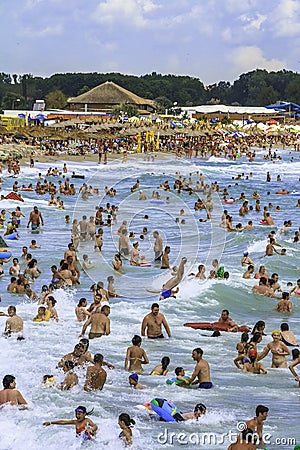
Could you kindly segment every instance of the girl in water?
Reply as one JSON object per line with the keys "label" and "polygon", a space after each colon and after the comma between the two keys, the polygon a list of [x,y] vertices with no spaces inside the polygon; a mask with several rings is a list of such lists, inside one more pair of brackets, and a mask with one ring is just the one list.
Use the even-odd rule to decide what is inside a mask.
{"label": "girl in water", "polygon": [[93,421],[85,416],[92,414],[93,410],[88,412],[84,406],[79,406],[75,409],[76,419],[68,420],[62,420],[48,421],[43,423],[44,426],[55,425],[75,425],[76,433],[76,437],[80,438],[84,440],[89,440],[95,437],[98,427]]}
{"label": "girl in water", "polygon": [[119,435],[119,438],[123,440],[126,446],[131,446],[132,444],[132,431],[131,429],[134,424],[135,426],[135,421],[126,413],[121,413],[118,419],[118,424],[122,430]]}
{"label": "girl in water", "polygon": [[162,363],[158,365],[152,370],[151,375],[159,375],[164,376],[168,374],[169,368],[168,367],[170,363],[170,358],[166,356],[162,358],[161,362]]}

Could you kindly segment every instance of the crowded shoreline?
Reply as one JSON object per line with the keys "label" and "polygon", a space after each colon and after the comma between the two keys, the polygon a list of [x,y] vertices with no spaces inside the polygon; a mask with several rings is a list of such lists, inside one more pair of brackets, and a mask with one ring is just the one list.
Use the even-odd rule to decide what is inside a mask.
{"label": "crowded shoreline", "polygon": [[[13,257],[20,256],[21,245],[28,244],[32,237],[37,243],[36,245],[40,245],[45,249],[43,241],[46,239],[47,231],[53,231],[54,221],[57,221],[56,213],[49,216],[51,227],[50,230],[47,227],[49,205],[48,204],[50,191],[47,183],[45,188],[44,177],[46,176],[50,164],[52,167],[54,161],[58,161],[58,178],[51,178],[57,174],[49,174],[52,183],[56,184],[56,180],[61,180],[65,192],[59,191],[58,195],[58,184],[54,196],[59,195],[63,197],[66,209],[61,208],[62,214],[60,217],[60,228],[64,228],[64,237],[57,239],[60,240],[60,253],[55,257],[55,264],[58,264],[59,258],[64,258],[60,268],[56,267],[52,277],[52,285],[54,279],[62,277],[63,281],[61,285],[65,287],[65,280],[70,279],[71,285],[75,286],[75,291],[65,289],[52,290],[50,294],[58,302],[57,306],[63,308],[64,301],[66,300],[65,307],[68,309],[63,312],[67,314],[62,322],[56,320],[55,314],[52,309],[53,322],[50,321],[47,325],[47,329],[56,325],[55,322],[57,322],[61,333],[63,325],[67,326],[67,317],[70,322],[76,322],[73,310],[75,306],[73,296],[78,300],[83,297],[88,297],[88,303],[95,302],[97,295],[101,295],[100,304],[103,297],[103,286],[98,286],[96,293],[88,293],[87,289],[90,280],[86,277],[86,273],[93,273],[91,277],[98,284],[99,278],[103,280],[106,278],[106,275],[111,276],[112,273],[116,279],[116,291],[122,293],[119,301],[117,296],[108,296],[106,304],[101,305],[101,309],[106,306],[106,309],[101,312],[100,315],[106,315],[109,310],[107,309],[109,303],[112,310],[112,329],[108,334],[106,328],[103,328],[103,319],[100,326],[100,332],[96,323],[94,330],[95,333],[102,334],[100,346],[104,338],[111,351],[115,343],[109,343],[110,335],[122,330],[122,339],[125,339],[127,343],[131,340],[132,336],[128,336],[128,331],[125,333],[124,324],[121,322],[126,321],[126,310],[123,310],[120,317],[118,317],[118,308],[123,308],[123,304],[127,302],[130,305],[134,297],[134,280],[136,279],[143,288],[148,285],[151,288],[151,273],[153,268],[154,277],[160,277],[161,269],[160,260],[156,263],[151,260],[157,259],[157,254],[152,255],[152,245],[155,245],[150,237],[156,230],[154,223],[157,219],[151,222],[151,228],[140,215],[137,225],[134,222],[134,215],[132,211],[132,217],[129,223],[134,229],[123,228],[128,231],[128,235],[132,232],[135,234],[131,240],[126,240],[126,245],[121,242],[121,246],[119,240],[123,230],[119,228],[125,219],[122,215],[122,202],[127,201],[130,209],[134,204],[138,204],[137,211],[134,213],[139,214],[141,210],[140,206],[142,202],[155,201],[148,206],[148,209],[143,210],[143,213],[150,211],[155,216],[155,208],[157,208],[160,222],[163,216],[161,216],[162,212],[165,209],[167,211],[168,206],[167,199],[168,196],[175,207],[176,213],[173,210],[169,214],[173,223],[176,223],[177,218],[180,221],[180,232],[183,236],[191,231],[189,228],[185,231],[185,225],[189,225],[192,222],[191,217],[200,212],[201,218],[197,214],[198,227],[208,227],[210,223],[214,224],[215,229],[217,227],[226,230],[225,232],[238,231],[238,224],[233,225],[231,215],[223,213],[226,205],[227,210],[233,204],[235,217],[234,217],[235,223],[238,220],[242,223],[241,233],[251,233],[251,223],[249,228],[249,215],[257,214],[254,222],[254,228],[259,231],[260,235],[264,237],[259,244],[261,246],[264,245],[263,250],[267,257],[277,258],[275,265],[271,259],[271,271],[275,273],[280,270],[280,265],[283,265],[285,271],[285,265],[287,268],[283,276],[285,279],[285,286],[279,289],[275,284],[277,282],[278,285],[278,279],[270,286],[261,281],[261,278],[266,278],[260,274],[252,280],[259,280],[258,286],[255,281],[255,286],[251,284],[254,293],[265,296],[263,297],[276,299],[276,302],[281,301],[282,294],[280,293],[288,291],[289,295],[293,299],[294,311],[290,310],[285,301],[283,307],[282,304],[278,308],[279,313],[282,313],[282,320],[280,315],[277,320],[278,325],[273,332],[266,321],[268,335],[272,332],[272,339],[274,334],[278,338],[278,335],[274,331],[278,331],[280,321],[284,323],[291,322],[291,328],[296,337],[295,340],[299,339],[298,308],[295,292],[297,292],[296,285],[297,276],[296,274],[299,266],[298,250],[297,250],[297,232],[299,232],[299,210],[296,209],[298,197],[286,197],[289,198],[290,211],[294,212],[285,218],[290,219],[292,224],[284,224],[283,215],[288,213],[284,207],[283,197],[280,195],[277,198],[280,199],[275,205],[274,200],[268,201],[268,195],[263,185],[271,186],[269,189],[273,196],[282,189],[286,189],[288,194],[297,191],[297,177],[294,176],[289,183],[285,179],[285,171],[289,165],[293,166],[298,163],[298,153],[286,148],[282,149],[286,144],[281,142],[275,151],[272,145],[260,147],[256,145],[262,143],[255,140],[253,144],[253,149],[249,149],[249,145],[246,142],[241,142],[241,140],[232,141],[229,143],[230,148],[222,146],[220,152],[215,149],[214,138],[210,138],[210,143],[199,143],[199,149],[197,150],[197,146],[191,149],[189,145],[187,150],[185,146],[178,143],[176,145],[176,138],[174,139],[174,147],[172,149],[174,153],[172,156],[164,153],[156,153],[150,145],[149,152],[146,147],[146,153],[143,147],[144,152],[138,155],[129,153],[124,157],[127,150],[123,148],[112,157],[110,152],[110,144],[103,143],[108,147],[107,165],[105,164],[105,151],[100,160],[99,152],[95,153],[91,157],[90,154],[80,156],[80,161],[78,159],[74,162],[74,155],[46,155],[42,157],[33,153],[28,162],[31,170],[24,175],[22,172],[25,166],[21,167],[21,172],[18,180],[20,185],[25,184],[27,187],[29,182],[32,182],[34,186],[33,192],[34,198],[30,199],[30,195],[24,192],[26,211],[24,219],[20,219],[22,224],[20,228],[15,229],[20,234],[20,238],[15,245],[17,252],[13,251]],[[141,328],[143,315],[153,304],[159,304],[159,309],[162,309],[167,318],[169,311],[173,318],[168,334],[172,339],[163,341],[163,343],[159,343],[159,352],[156,350],[154,344],[147,343],[150,337],[148,332],[148,339],[143,338],[143,345],[147,346],[147,353],[151,352],[151,365],[154,360],[157,362],[160,360],[164,352],[171,351],[172,347],[178,345],[176,336],[173,335],[172,328],[175,327],[175,330],[180,333],[179,328],[182,327],[182,320],[180,320],[180,306],[183,301],[186,306],[186,296],[190,300],[187,310],[189,310],[192,317],[206,319],[207,313],[204,311],[203,314],[198,311],[197,302],[194,300],[194,294],[189,290],[189,283],[193,289],[196,289],[198,301],[207,290],[209,291],[210,288],[216,292],[213,295],[217,295],[218,305],[212,303],[208,307],[208,313],[218,317],[225,306],[224,310],[227,310],[227,305],[231,316],[233,316],[232,309],[235,316],[239,315],[239,306],[234,303],[232,305],[228,299],[229,306],[222,301],[222,296],[226,295],[226,289],[230,291],[231,278],[235,284],[239,278],[238,286],[242,279],[253,278],[250,266],[254,264],[258,274],[259,265],[262,266],[262,258],[264,255],[259,256],[256,255],[257,261],[252,261],[251,258],[244,264],[242,273],[238,273],[231,267],[229,271],[229,281],[224,277],[224,270],[220,277],[221,272],[217,276],[220,266],[225,267],[217,261],[217,266],[209,267],[212,260],[209,252],[207,258],[203,258],[203,255],[197,251],[193,259],[190,255],[181,254],[180,250],[176,253],[176,258],[172,259],[172,263],[168,263],[168,258],[165,254],[164,262],[165,264],[164,269],[171,270],[175,260],[179,262],[182,257],[190,257],[190,263],[192,259],[194,266],[189,266],[184,275],[177,284],[170,283],[171,290],[179,286],[179,294],[170,292],[176,298],[169,298],[169,300],[158,301],[158,295],[145,298],[146,290],[141,292],[139,296],[139,302],[136,304],[139,310],[139,320],[133,326],[137,335],[143,336],[143,327]],[[37,293],[39,300],[32,299],[33,302],[24,301],[21,308],[25,318],[25,330],[27,325],[28,331],[24,334],[24,342],[19,342],[23,347],[30,341],[30,330],[35,334],[35,338],[37,338],[38,329],[32,328],[32,324],[29,324],[33,317],[30,318],[34,310],[37,309],[37,302],[41,303],[41,295]],[[105,183],[99,181],[96,174],[96,178],[88,178],[92,174],[83,174],[85,169],[92,165],[94,172],[97,172],[95,165],[101,166],[101,172],[105,172],[105,167],[110,167],[111,162],[111,171],[104,181],[110,180],[109,189],[112,184],[116,186],[116,193],[113,198],[105,191]],[[42,210],[45,226],[37,221],[35,216],[32,216],[33,222],[37,222],[37,227],[40,228],[41,234],[26,235],[24,227],[30,218],[29,213],[34,205],[34,200],[39,202],[38,210]],[[83,401],[84,398],[88,402],[88,407],[93,406],[93,402],[99,397],[99,386],[92,386],[91,390],[88,386],[87,391],[93,391],[93,401],[91,401],[86,395],[83,398],[81,394],[81,384],[85,375],[82,370],[77,370],[75,366],[75,375],[79,377],[79,385],[75,382],[74,393],[71,393],[71,397],[75,403],[74,406],[77,406],[76,397],[78,396]],[[74,222],[71,221],[74,219],[81,221],[83,213],[86,212],[88,205],[89,216],[99,213],[99,207],[105,209],[108,202],[121,209],[118,211],[110,209],[108,211],[100,211],[99,221],[97,225],[93,223],[93,226],[84,229],[85,225],[79,227],[74,226]],[[139,404],[143,404],[155,396],[155,391],[159,392],[162,389],[162,394],[169,396],[158,381],[153,381],[156,377],[152,378],[150,382],[149,377],[146,378],[145,385],[148,381],[148,390],[150,385],[150,392],[147,394],[147,390],[140,389],[143,392],[142,398],[138,394],[134,394],[134,401]],[[89,181],[86,186],[87,189],[86,198],[84,198],[85,188],[83,188],[85,181],[77,179],[75,198],[79,198],[74,211],[73,202],[70,195],[67,193],[66,180],[73,172],[85,175]],[[121,259],[126,270],[125,273],[133,270],[133,281],[129,281],[129,288],[127,289],[122,282],[123,275],[120,276],[112,264],[115,251],[113,252],[114,245],[117,245]],[[198,349],[198,339],[185,334],[180,352],[187,354],[183,357],[184,364],[188,364],[189,372],[194,372],[188,357],[185,356],[190,354],[193,348],[196,350]],[[230,371],[235,377],[241,377],[243,374],[234,372],[234,365],[233,365],[235,347],[239,336],[233,333],[229,337],[221,331],[221,336],[217,337],[227,342],[225,347],[229,346],[231,358]],[[126,373],[123,372],[122,363],[123,354],[116,358],[112,358],[112,354],[107,354],[103,348],[104,358],[110,361],[117,367],[117,382],[124,386],[124,389],[128,389],[124,383],[124,374],[126,379]],[[218,174],[211,165],[210,158],[218,157],[216,160],[221,159],[218,168],[228,172],[228,165],[223,160],[232,161],[233,165],[230,172],[228,173],[226,182],[222,182],[222,177],[216,182],[214,177]],[[6,286],[5,283],[8,279],[7,268],[10,263],[3,265],[5,275],[1,281],[2,304],[4,299],[6,304],[16,303],[18,313],[19,305],[21,305],[19,302],[24,297],[18,297],[18,302],[14,301],[14,294],[11,294],[6,298],[8,294],[4,294]],[[252,252],[255,253],[259,252],[252,235],[249,235],[249,243],[246,234],[243,242],[244,252],[240,255],[246,257],[252,257]],[[260,299],[256,300],[262,311],[258,311],[254,314],[255,320],[249,317],[248,323],[253,329],[254,323],[266,316],[277,305],[273,304],[268,307],[260,305]],[[191,404],[189,396],[185,395],[184,392],[176,394],[179,389],[176,388],[172,391],[171,398],[176,407],[180,400],[188,404],[189,408],[195,407]],[[83,269],[83,254],[87,253],[88,259],[95,259],[103,253],[103,258],[105,261],[98,262],[99,264],[96,272],[92,272],[94,268],[90,267],[87,261],[85,270]],[[138,252],[134,245],[137,240],[143,251],[147,253],[147,260],[151,262],[151,266],[145,269],[140,268],[142,255]],[[131,439],[130,434],[126,428],[130,427],[130,420],[128,425],[128,418],[123,421],[121,428],[125,433],[121,437],[124,438],[125,443],[130,445]],[[117,172],[121,170],[124,176],[128,170],[129,181],[116,183],[114,179],[115,171],[113,165],[115,164]],[[105,384],[102,385],[104,391],[100,393],[101,396],[105,395],[105,391],[111,388],[114,393],[114,369],[108,375],[109,382],[107,386]],[[2,187],[6,191],[12,189],[15,192],[20,192],[19,189],[12,189],[15,179],[10,180],[5,176],[9,174],[9,171],[2,177],[5,180]],[[256,170],[259,168],[256,164],[257,159],[259,159],[259,164],[267,163],[259,177],[260,186],[258,188],[252,179],[257,177]],[[259,220],[266,220],[266,225],[275,228],[275,235],[278,231],[280,234],[275,236],[275,244],[271,239],[274,239],[270,233],[272,228],[267,228],[267,232],[262,230],[264,224],[259,224]],[[221,384],[221,378],[218,378],[217,385],[212,390],[213,392],[211,400],[215,405],[218,395],[220,395],[219,386]],[[50,357],[53,364],[46,366],[49,370],[54,371],[59,348],[57,341],[55,341],[56,350],[55,357]],[[201,343],[200,347],[204,347],[204,354],[206,357],[205,346],[209,346],[210,335],[208,334],[199,339]],[[74,334],[74,323],[72,326],[72,339],[69,340],[65,350],[71,349],[76,342],[75,334]],[[276,246],[279,243],[283,250],[287,246],[288,255],[287,259],[283,253],[281,259],[277,255],[278,248]],[[168,243],[167,232],[162,231],[164,237],[164,245],[160,245],[158,249],[161,254]],[[141,431],[148,423],[148,413],[142,412]],[[202,422],[207,425],[201,428],[202,431],[210,431],[212,423],[213,427],[217,426],[218,429],[219,425],[216,425],[216,422]],[[225,242],[225,254],[226,248],[230,248],[230,243],[233,240],[239,237],[233,237],[233,233],[228,233],[227,236],[229,236],[226,240],[230,242]],[[170,245],[176,247],[178,238],[175,231],[172,229],[170,242],[176,242]],[[204,282],[200,286],[208,286],[203,288],[203,292],[197,291],[198,287],[194,284],[198,279],[204,281],[207,278],[206,284]],[[209,364],[215,366],[213,368],[213,374],[216,376],[217,369],[216,363],[212,354],[210,354]],[[113,418],[117,413],[122,413],[123,409],[126,409],[126,404],[120,405],[113,411]],[[148,279],[141,281],[139,271],[148,270]],[[134,409],[129,409],[129,420],[133,415],[137,423],[138,413]],[[38,182],[44,183],[44,193],[37,192],[36,186]],[[194,270],[198,268],[199,264],[204,262],[205,259],[206,273],[204,276],[203,271]],[[206,378],[207,370],[203,372],[205,375],[203,379],[199,378],[200,383],[211,383],[210,377]],[[199,228],[199,235],[211,232],[214,228]],[[43,281],[48,286],[47,280],[44,280],[44,273],[36,276],[37,280],[34,284],[38,283],[39,286],[41,278]],[[262,206],[268,205],[264,211],[256,208],[256,201],[261,200]],[[259,364],[259,359],[264,357],[263,348],[260,347],[260,353],[256,353],[257,364]],[[273,367],[280,367],[280,364],[287,368],[287,362],[285,359],[278,364],[273,360]],[[43,322],[49,321],[44,319],[46,311],[38,313],[37,318]],[[200,352],[197,351],[192,358],[196,361],[196,366],[203,359],[201,357],[197,359]],[[97,412],[97,420],[93,418],[93,421],[101,428],[101,432],[98,432],[98,436],[101,436],[102,427],[99,422],[99,411]],[[90,358],[82,361],[97,366],[99,361],[94,361],[90,355]],[[209,405],[205,396],[198,397],[203,401],[209,415]],[[67,262],[67,256],[74,256],[68,267],[63,268],[63,264]],[[197,373],[193,373],[189,379],[192,384],[195,379],[198,379],[199,369]],[[10,338],[5,341],[5,350],[9,352],[10,343],[13,338]],[[136,186],[136,172],[143,176],[141,182]],[[203,176],[202,171],[206,171],[205,160],[207,160],[210,165],[207,175]],[[130,261],[125,257],[128,255],[122,254],[122,249],[127,248],[128,254],[132,255]],[[267,344],[269,337],[267,338],[264,336],[264,329],[259,332],[264,340],[264,344]],[[234,164],[238,161],[243,161],[244,165],[239,167],[236,171]],[[97,355],[94,338],[91,341],[93,353]],[[47,277],[49,281],[50,257],[45,268],[48,271]],[[282,377],[282,374],[277,374],[277,369],[275,369],[276,375],[272,375],[272,369],[271,369],[271,381],[274,377]],[[280,165],[278,170],[276,164],[285,163],[285,170],[280,170]],[[248,381],[250,386],[256,386],[256,381],[251,378]],[[143,234],[142,228],[150,228],[142,240],[141,237]],[[146,192],[146,199],[139,199],[140,192]],[[97,254],[94,249],[94,240],[97,244],[100,255]],[[163,280],[166,285],[169,278],[176,277],[168,272],[167,280]],[[289,356],[290,353],[285,348],[282,357]],[[71,244],[75,244],[75,250],[67,246],[69,240]],[[34,387],[36,393],[36,387],[40,380],[34,379]],[[274,164],[278,173],[272,173],[272,164]],[[43,259],[43,250],[37,250],[39,252],[39,258]],[[244,297],[243,289],[248,288],[247,281],[241,292],[242,298]],[[285,379],[288,379],[289,373],[283,369]],[[150,175],[144,175],[152,172],[154,181],[152,184]],[[139,372],[141,367],[133,367],[135,373]],[[192,164],[192,169],[187,169],[186,162]],[[34,408],[34,401],[30,402],[30,411]],[[220,351],[224,351],[222,344],[217,344]],[[45,241],[46,249],[49,251],[49,241]],[[247,195],[242,196],[242,190],[247,189]],[[235,265],[240,265],[240,258],[235,260]],[[229,404],[226,408],[229,416],[231,415]],[[53,396],[61,400],[60,394],[53,394]],[[104,235],[102,239],[99,229],[104,230]],[[85,234],[90,232],[91,238],[88,240]],[[163,293],[164,284],[161,284],[158,287],[159,290],[161,288]],[[112,235],[112,240],[109,241],[108,230]],[[270,214],[273,221],[275,219],[276,225],[269,220]],[[47,305],[51,312],[51,308],[55,308],[55,305]],[[289,398],[289,405],[293,404],[293,398]],[[235,321],[229,323],[233,328],[236,324]],[[75,265],[80,273],[80,283]],[[73,390],[73,383],[66,390]],[[268,181],[267,172],[271,172],[270,179]],[[278,202],[279,211],[274,214]],[[69,223],[66,223],[66,214],[70,219]],[[66,161],[67,172],[64,172],[64,165]],[[225,203],[232,198],[235,200],[231,203]],[[103,432],[109,442],[108,434],[105,431]],[[291,312],[293,320],[287,319]],[[41,172],[43,176],[38,181],[39,173]],[[182,203],[178,203],[178,198],[183,198]],[[239,317],[239,321],[246,318],[242,315]],[[220,137],[216,138],[218,148]],[[272,315],[271,324],[276,321]],[[40,350],[45,352],[46,349],[43,343],[43,348]],[[180,372],[179,377],[184,377],[184,373]],[[280,216],[280,221],[276,219],[276,214]],[[114,235],[109,231],[114,230],[117,234]],[[104,264],[111,266],[109,271]],[[172,311],[172,304],[175,305],[175,311]],[[227,421],[223,418],[220,420],[220,423]],[[164,172],[164,165],[166,166],[167,174]],[[30,392],[26,393],[26,398],[30,396]],[[99,190],[99,197],[94,188]],[[153,192],[158,192],[158,195],[153,196]],[[222,210],[222,215],[215,213]],[[255,198],[254,190],[259,197]],[[253,423],[250,423],[250,429],[253,428]],[[187,430],[195,429],[194,425]],[[79,336],[80,329],[77,327],[77,331]],[[138,439],[137,442],[133,442],[139,447]],[[207,151],[202,149],[207,145]],[[197,161],[202,167],[197,167]],[[144,246],[147,240],[149,246]],[[219,254],[222,262],[222,252]],[[151,332],[157,334],[157,329]],[[119,192],[122,193],[120,198],[118,198]],[[63,253],[70,251],[70,255]],[[190,338],[194,346],[191,347]],[[26,204],[27,200],[30,199],[30,203]],[[105,249],[106,245],[109,242],[108,248]],[[48,417],[43,417],[44,422]],[[283,430],[278,430],[283,435]],[[270,168],[270,171],[266,170],[266,167]],[[166,184],[166,178],[170,181]],[[133,356],[135,358],[140,358],[140,356]],[[232,416],[232,422],[236,417]],[[142,444],[143,436],[140,436]],[[98,150],[91,148],[90,151]],[[23,205],[21,204],[21,210],[23,210]],[[244,271],[248,272],[246,277]],[[65,271],[61,276],[59,273]],[[265,414],[266,411],[258,413]],[[77,257],[80,260],[75,262]],[[36,269],[30,266],[29,269]],[[235,286],[235,289],[242,289]],[[74,367],[68,370],[73,371]],[[158,206],[160,201],[162,206]],[[163,254],[158,255],[163,258]],[[26,255],[22,258],[26,260]],[[71,270],[71,274],[66,273]],[[201,306],[205,309],[205,304]],[[287,389],[292,389],[290,385]],[[229,426],[227,422],[225,428]],[[246,362],[241,360],[244,365]],[[17,368],[15,363],[12,365]],[[280,181],[277,176],[280,175]],[[89,191],[91,185],[92,191]],[[219,209],[216,204],[219,203]],[[249,202],[252,208],[249,208]],[[292,262],[292,268],[289,263]],[[80,290],[83,289],[83,295]],[[279,331],[279,340],[281,336]],[[201,419],[198,420],[201,425]],[[40,202],[41,199],[46,201]],[[83,285],[81,280],[84,279]],[[286,284],[293,283],[289,286]],[[138,382],[135,378],[133,381]],[[246,170],[242,171],[242,167]],[[183,173],[179,173],[182,169]],[[15,332],[18,334],[20,330]],[[195,392],[193,389],[193,397]],[[191,170],[191,175],[188,173]],[[158,182],[159,177],[161,182]],[[59,203],[56,205],[59,208]],[[111,215],[111,220],[108,215]],[[159,227],[159,232],[162,227]],[[291,233],[294,233],[294,238]],[[9,411],[9,416],[12,413]],[[101,270],[103,270],[103,277]],[[264,403],[263,398],[261,402]],[[73,252],[77,249],[76,253]],[[53,239],[53,233],[51,237]],[[235,244],[238,245],[238,241]],[[194,273],[194,275],[188,275]],[[289,365],[292,363],[289,361]],[[245,387],[247,387],[247,381]],[[138,391],[140,388],[136,388]]]}

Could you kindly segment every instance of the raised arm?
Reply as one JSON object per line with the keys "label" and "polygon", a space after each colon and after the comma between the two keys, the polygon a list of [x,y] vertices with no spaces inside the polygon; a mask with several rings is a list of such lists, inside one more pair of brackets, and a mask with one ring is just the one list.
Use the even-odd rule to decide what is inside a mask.
{"label": "raised arm", "polygon": [[43,426],[56,425],[74,425],[76,424],[76,420],[72,419],[74,420],[62,420],[48,421],[43,423]]}

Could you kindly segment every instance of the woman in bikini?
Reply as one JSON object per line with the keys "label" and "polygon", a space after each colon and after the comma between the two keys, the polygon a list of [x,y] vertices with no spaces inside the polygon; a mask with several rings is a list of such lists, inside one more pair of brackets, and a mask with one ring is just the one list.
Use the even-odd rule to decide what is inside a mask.
{"label": "woman in bikini", "polygon": [[142,364],[148,364],[149,360],[144,349],[141,348],[142,339],[139,335],[135,335],[132,339],[132,346],[128,347],[125,360],[125,365],[124,363],[125,370],[129,370],[130,372],[141,373],[143,372]]}

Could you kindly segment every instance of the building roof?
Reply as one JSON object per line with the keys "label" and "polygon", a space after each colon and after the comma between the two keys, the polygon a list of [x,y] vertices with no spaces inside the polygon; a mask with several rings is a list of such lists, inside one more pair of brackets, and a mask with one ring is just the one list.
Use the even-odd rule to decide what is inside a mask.
{"label": "building roof", "polygon": [[278,112],[274,109],[269,109],[265,107],[238,106],[234,106],[224,105],[219,104],[217,105],[204,105],[188,107],[181,107],[182,112],[183,111],[195,113],[210,114],[218,113],[225,114],[265,114],[270,114]]}
{"label": "building roof", "polygon": [[153,106],[154,102],[150,100],[142,98],[126,89],[118,85],[113,82],[108,81],[98,86],[97,86],[89,91],[80,95],[76,97],[72,97],[67,100],[68,103],[83,104],[117,104],[126,103],[139,105],[143,105],[147,104]]}

